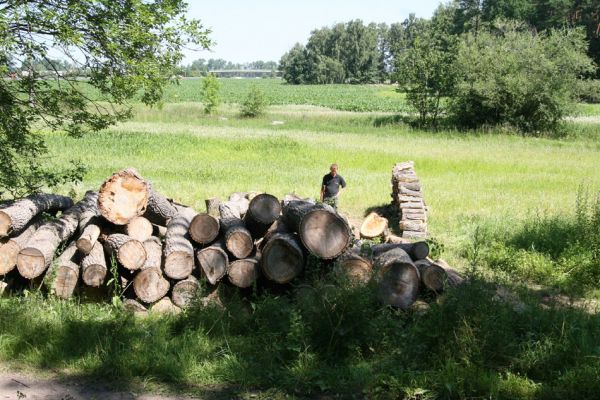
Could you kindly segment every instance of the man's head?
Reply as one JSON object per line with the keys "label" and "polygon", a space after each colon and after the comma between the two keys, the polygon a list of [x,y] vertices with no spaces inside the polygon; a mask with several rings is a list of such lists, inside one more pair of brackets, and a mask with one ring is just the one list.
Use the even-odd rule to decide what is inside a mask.
{"label": "man's head", "polygon": [[338,165],[334,163],[330,167],[330,171],[332,176],[336,176],[337,174]]}

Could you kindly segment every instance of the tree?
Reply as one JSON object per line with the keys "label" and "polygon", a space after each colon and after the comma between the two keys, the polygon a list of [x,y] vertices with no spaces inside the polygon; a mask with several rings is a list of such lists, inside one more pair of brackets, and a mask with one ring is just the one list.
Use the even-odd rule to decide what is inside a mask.
{"label": "tree", "polygon": [[248,117],[253,118],[259,116],[263,114],[267,105],[265,97],[264,92],[253,83],[247,96],[243,102],[241,106],[241,115],[244,117]]}
{"label": "tree", "polygon": [[569,29],[551,30],[538,34],[532,33],[528,26],[513,22],[498,22],[489,30],[480,31],[478,37],[468,33],[460,43],[456,64],[458,77],[451,101],[450,113],[461,126],[474,127],[485,125],[509,124],[528,134],[536,134],[555,130],[569,111],[574,100],[577,78],[593,69],[592,63],[586,52],[585,34],[582,29]]}
{"label": "tree", "polygon": [[220,86],[220,82],[214,74],[210,73],[202,79],[202,86],[201,91],[204,104],[204,110],[206,114],[210,114],[214,112],[217,108],[220,103],[220,98],[219,94]]}
{"label": "tree", "polygon": [[[186,5],[182,0],[130,0],[126,2],[85,0],[76,1],[56,0],[37,1],[17,0],[0,0],[0,54],[14,63],[22,65],[23,79],[0,79],[0,191],[8,191],[14,195],[21,195],[41,188],[80,178],[83,171],[80,165],[74,165],[70,168],[50,167],[47,162],[47,150],[39,130],[64,131],[75,137],[90,131],[98,131],[130,116],[132,109],[125,104],[137,95],[144,104],[154,104],[161,98],[165,84],[172,78],[174,69],[181,60],[183,47],[189,45],[209,48],[208,32],[198,21],[185,19]],[[89,74],[89,81],[82,83],[74,78],[61,75],[50,60],[50,54],[59,54],[70,63]],[[56,72],[49,77],[42,78],[34,67],[42,62]],[[0,64],[0,75],[5,76],[10,66],[6,61]],[[98,92],[92,96],[86,86]]]}
{"label": "tree", "polygon": [[307,63],[304,46],[299,43],[296,43],[289,52],[285,53],[280,60],[279,67],[285,81],[292,84],[299,84],[306,83],[307,67]]}

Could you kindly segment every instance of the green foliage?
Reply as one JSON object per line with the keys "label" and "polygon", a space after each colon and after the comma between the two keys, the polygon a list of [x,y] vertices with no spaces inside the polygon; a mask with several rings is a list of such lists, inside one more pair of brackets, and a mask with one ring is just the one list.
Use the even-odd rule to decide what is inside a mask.
{"label": "green foliage", "polygon": [[220,82],[214,74],[209,74],[202,79],[202,86],[201,88],[202,98],[204,105],[204,110],[206,114],[211,114],[216,111],[221,101],[219,93],[220,87]]}
{"label": "green foliage", "polygon": [[460,43],[456,64],[457,82],[451,101],[450,113],[459,125],[471,128],[484,125],[509,124],[528,134],[537,134],[556,130],[573,105],[575,84],[578,76],[592,69],[591,60],[585,55],[585,42],[583,32],[579,30],[560,30],[534,35],[525,27],[510,23],[498,23],[492,31],[481,31],[477,36],[468,33]]}
{"label": "green foliage", "polygon": [[244,117],[248,117],[252,118],[257,117],[263,114],[266,108],[267,104],[264,92],[256,85],[252,85],[249,92],[247,96],[241,105],[241,115]]}
{"label": "green foliage", "polygon": [[[96,132],[131,116],[129,107],[117,107],[139,94],[142,102],[149,105],[157,103],[176,66],[182,60],[182,48],[188,44],[208,47],[207,31],[195,20],[185,20],[186,4],[182,1],[131,1],[125,6],[119,2],[99,2],[90,0],[66,3],[56,0],[47,1],[41,6],[27,2],[9,0],[0,3],[0,60],[0,75],[4,77],[10,71],[22,71],[22,76],[17,79],[0,79],[0,189],[18,195],[81,178],[83,170],[77,163],[70,168],[49,167],[43,137],[35,133],[40,129],[61,130],[77,137],[88,131]],[[89,76],[88,84],[98,90],[100,98],[93,101],[83,93],[76,78],[57,70],[63,66],[50,59],[51,55],[60,54]],[[40,67],[50,69],[43,76]]]}
{"label": "green foliage", "polygon": [[581,79],[576,81],[576,95],[579,101],[582,102],[592,104],[600,104],[600,80],[585,80]]}

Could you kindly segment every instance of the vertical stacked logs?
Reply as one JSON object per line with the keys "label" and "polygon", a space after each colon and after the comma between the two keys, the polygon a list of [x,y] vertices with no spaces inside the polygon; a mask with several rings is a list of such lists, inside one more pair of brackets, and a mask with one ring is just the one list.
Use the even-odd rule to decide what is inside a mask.
{"label": "vertical stacked logs", "polygon": [[199,264],[205,277],[213,285],[219,281],[226,275],[229,265],[229,259],[224,244],[221,242],[216,242],[210,246],[198,251],[196,255]]}
{"label": "vertical stacked logs", "polygon": [[188,232],[190,225],[197,213],[192,209],[185,207],[178,207],[178,213],[168,222],[163,252],[165,259],[164,273],[170,278],[175,279],[185,279],[191,275],[194,267],[194,249],[190,241]]}
{"label": "vertical stacked logs", "polygon": [[50,285],[52,290],[56,296],[66,299],[72,296],[76,288],[80,273],[79,259],[77,253],[76,243],[72,242],[56,261],[48,271],[48,278],[46,279]]}
{"label": "vertical stacked logs", "polygon": [[392,204],[398,208],[400,220],[400,229],[403,233],[402,236],[406,238],[423,238],[427,236],[427,209],[423,197],[420,181],[416,174],[413,161],[406,161],[408,162],[399,163],[394,166],[392,174],[392,185],[393,189],[392,196],[393,199]]}
{"label": "vertical stacked logs", "polygon": [[42,224],[42,219],[37,219],[33,221],[23,230],[18,235],[11,238],[5,243],[0,246],[0,276],[5,275],[12,271],[16,267],[18,254],[29,239]]}

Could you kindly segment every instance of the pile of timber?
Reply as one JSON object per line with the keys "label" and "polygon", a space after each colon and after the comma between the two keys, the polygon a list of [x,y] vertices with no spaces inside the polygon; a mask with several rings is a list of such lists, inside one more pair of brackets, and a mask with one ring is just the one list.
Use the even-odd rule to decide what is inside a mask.
{"label": "pile of timber", "polygon": [[454,284],[461,279],[445,265],[427,260],[429,248],[426,242],[372,245],[365,255],[365,247],[354,241],[351,227],[345,218],[327,205],[289,195],[281,201],[270,193],[233,193],[226,202],[215,198],[206,200],[206,212],[200,212],[166,198],[134,169],[130,168],[114,174],[103,183],[98,192],[90,191],[77,204],[67,197],[50,194],[36,194],[0,207],[0,281],[4,282],[0,291],[7,290],[8,277],[40,282],[58,297],[69,298],[77,291],[81,293],[107,290],[107,282],[114,278],[123,286],[126,307],[138,311],[150,310],[176,312],[193,304],[201,285],[212,288],[212,295],[200,300],[202,305],[213,300],[217,285],[223,284],[247,289],[266,280],[276,284],[288,284],[301,275],[309,254],[325,261],[353,281],[363,283],[375,278],[381,301],[404,309],[411,305],[421,287],[440,293],[447,284]]}
{"label": "pile of timber", "polygon": [[398,210],[399,220],[399,228],[402,232],[402,237],[414,239],[427,237],[427,208],[424,200],[420,181],[414,169],[414,161],[407,161],[394,165],[392,173],[392,205]]}

